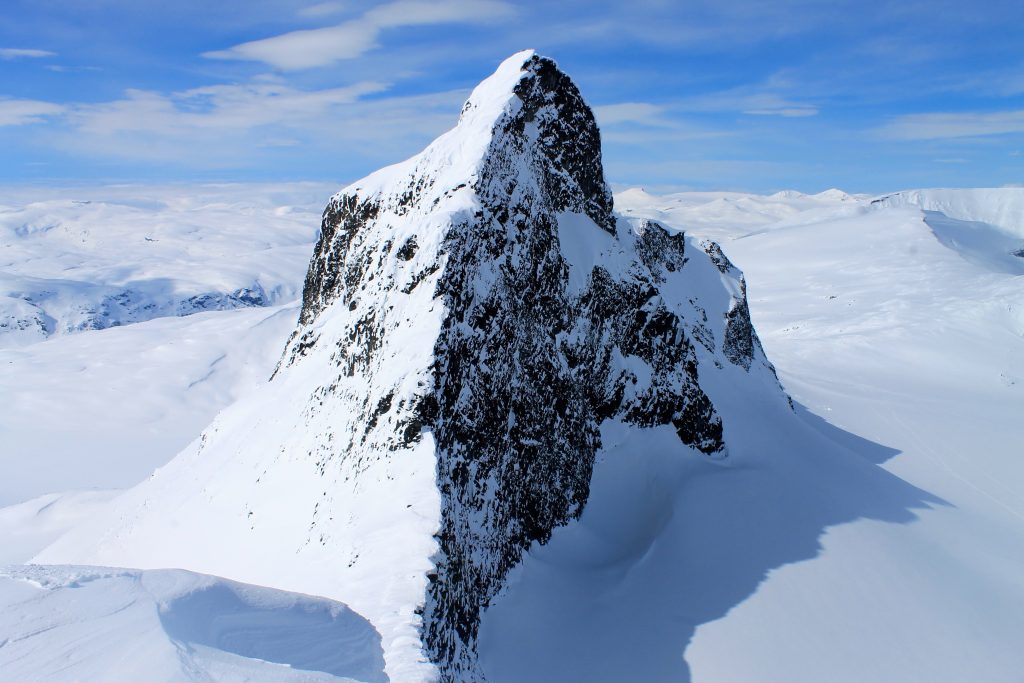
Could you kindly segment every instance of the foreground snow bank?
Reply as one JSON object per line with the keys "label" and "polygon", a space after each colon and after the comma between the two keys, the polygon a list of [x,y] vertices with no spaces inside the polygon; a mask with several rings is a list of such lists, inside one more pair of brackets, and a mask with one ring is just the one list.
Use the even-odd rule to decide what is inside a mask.
{"label": "foreground snow bank", "polygon": [[5,680],[88,681],[112,680],[163,683],[215,680],[224,683],[256,680],[267,683],[325,683],[331,681],[386,681],[379,635],[365,619],[339,602],[239,583],[181,570],[146,571],[74,566],[27,566],[0,568],[0,668]]}

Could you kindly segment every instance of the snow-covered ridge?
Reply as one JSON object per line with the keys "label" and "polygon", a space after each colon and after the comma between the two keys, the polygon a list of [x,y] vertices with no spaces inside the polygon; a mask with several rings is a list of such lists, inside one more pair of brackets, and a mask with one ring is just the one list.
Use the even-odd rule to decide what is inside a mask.
{"label": "snow-covered ridge", "polygon": [[1024,188],[974,188],[970,189],[924,189],[904,191],[879,197],[872,201],[873,205],[891,207],[908,206],[941,213],[954,220],[985,223],[994,226],[1019,239],[1024,243]]}
{"label": "snow-covered ridge", "polygon": [[872,208],[915,208],[923,211],[925,221],[940,242],[966,259],[991,271],[1016,275],[1024,275],[1024,188],[979,188],[975,189],[930,189],[906,191],[880,197],[871,202]]}

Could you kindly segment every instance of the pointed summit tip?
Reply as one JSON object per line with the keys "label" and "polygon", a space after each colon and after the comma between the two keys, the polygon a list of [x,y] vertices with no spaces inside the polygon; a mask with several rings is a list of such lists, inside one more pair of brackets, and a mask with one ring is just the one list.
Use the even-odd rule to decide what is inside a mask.
{"label": "pointed summit tip", "polygon": [[[535,150],[527,155],[551,207],[589,215],[602,229],[614,235],[613,199],[603,175],[600,133],[592,111],[573,81],[552,59],[538,55],[534,50],[526,50],[515,54],[502,62],[494,73],[476,87],[463,108],[458,126],[465,134],[491,138],[487,155],[491,160],[503,158],[513,150]],[[502,173],[507,174],[510,168],[505,164]]]}
{"label": "pointed summit tip", "polygon": [[502,113],[506,104],[511,98],[517,85],[528,72],[530,64],[535,60],[544,59],[554,64],[552,60],[538,57],[535,50],[527,49],[514,54],[502,61],[493,74],[485,79],[476,86],[463,107],[460,119],[460,124],[488,117],[492,120]]}

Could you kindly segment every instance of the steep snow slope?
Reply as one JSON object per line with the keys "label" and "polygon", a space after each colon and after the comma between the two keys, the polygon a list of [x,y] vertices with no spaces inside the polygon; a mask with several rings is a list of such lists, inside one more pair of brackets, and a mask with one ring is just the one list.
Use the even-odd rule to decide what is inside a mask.
{"label": "steep snow slope", "polygon": [[[648,221],[618,219],[601,169],[599,135],[591,113],[571,81],[548,60],[524,52],[507,61],[472,93],[457,126],[416,157],[349,186],[330,201],[306,279],[300,321],[273,381],[223,413],[195,444],[149,480],[116,501],[110,511],[39,555],[41,560],[146,566],[183,566],[232,578],[341,598],[381,632],[387,673],[395,680],[483,680],[476,653],[481,614],[503,591],[510,569],[587,509],[594,465],[627,449],[632,457],[725,471],[761,459],[744,435],[769,423],[764,416],[791,423],[797,439],[810,438],[792,411],[750,325],[743,278],[714,243],[698,244]],[[923,498],[907,492],[892,497],[884,514],[904,518]],[[657,520],[672,511],[665,498],[652,513]]]}
{"label": "steep snow slope", "polygon": [[64,192],[75,199],[53,200],[53,191],[33,200],[33,191],[6,187],[0,195],[0,347],[19,346],[54,335],[105,328],[167,316],[179,316],[204,311],[279,304],[296,298],[322,201],[330,193],[320,184],[288,184],[280,186],[252,186],[244,197],[233,186],[69,188]]}
{"label": "steep snow slope", "polygon": [[166,462],[197,435],[221,409],[269,378],[280,348],[295,323],[298,308],[294,305],[203,314],[182,318],[164,318],[128,326],[60,337],[19,348],[0,349],[0,394],[3,398],[0,422],[0,507],[43,495],[71,490],[123,488],[136,484]]}
{"label": "steep snow slope", "polygon": [[27,567],[0,567],[0,676],[5,681],[47,681],[51,683],[76,683],[80,681],[145,681],[149,683],[242,683],[254,680],[269,683],[378,683],[385,680],[379,635],[367,621],[338,602],[243,584],[177,570],[138,571],[90,567]]}

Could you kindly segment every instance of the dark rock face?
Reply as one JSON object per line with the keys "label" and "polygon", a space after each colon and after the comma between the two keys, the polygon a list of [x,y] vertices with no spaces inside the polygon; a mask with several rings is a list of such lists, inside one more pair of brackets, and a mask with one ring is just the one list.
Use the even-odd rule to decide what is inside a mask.
{"label": "dark rock face", "polygon": [[[587,501],[602,421],[617,420],[641,426],[671,425],[683,444],[705,454],[725,454],[722,422],[698,381],[698,362],[691,334],[709,351],[714,337],[702,323],[687,322],[664,299],[659,286],[686,266],[685,238],[648,221],[635,232],[616,220],[601,164],[599,132],[592,114],[573,83],[550,60],[533,56],[525,62],[511,102],[494,122],[491,140],[474,177],[443,192],[432,169],[419,167],[387,195],[338,195],[329,204],[305,284],[299,327],[282,363],[292,364],[319,342],[315,320],[335,301],[344,305],[352,320],[332,356],[340,376],[365,376],[372,385],[372,362],[381,342],[392,331],[381,320],[387,300],[361,301],[370,281],[389,299],[430,287],[443,312],[423,390],[412,401],[396,401],[393,390],[362,399],[358,409],[367,428],[348,448],[389,420],[384,450],[407,448],[429,431],[434,441],[441,512],[437,555],[422,609],[423,646],[445,681],[483,680],[475,659],[480,615],[501,588],[507,574],[533,542],[547,543],[554,529],[580,516]],[[465,187],[479,200],[474,211],[454,215],[432,255],[422,235],[382,241],[361,238],[381,215],[401,216],[418,209],[427,190],[446,198]],[[566,212],[589,217],[593,239],[609,240],[636,257],[626,269],[589,265],[582,287],[570,284],[572,265],[561,243],[559,216]],[[739,307],[732,342],[737,358],[753,357],[751,327],[744,338]],[[416,270],[402,281],[389,274],[385,262]]]}
{"label": "dark rock face", "polygon": [[739,270],[734,266],[724,253],[718,243],[713,241],[706,241],[701,245],[720,272],[730,275],[738,279],[740,288],[739,296],[733,296],[727,315],[722,350],[727,359],[734,364],[749,370],[755,358],[755,352],[760,350],[760,345],[751,320],[747,299],[746,282]]}
{"label": "dark rock face", "polygon": [[733,363],[749,370],[754,357],[756,338],[751,320],[747,302],[745,282],[741,282],[741,297],[733,301],[733,305],[728,312],[722,349],[726,357]]}
{"label": "dark rock face", "polygon": [[[522,69],[529,74],[520,81],[514,92],[522,102],[522,111],[505,124],[505,135],[514,132],[523,137],[533,152],[542,154],[546,163],[536,164],[553,211],[570,211],[587,214],[598,225],[613,234],[615,230],[612,195],[604,180],[599,130],[589,107],[570,78],[558,69],[553,61],[535,55]],[[532,124],[537,128],[537,136],[531,140],[525,129]]]}
{"label": "dark rock face", "polygon": [[357,232],[377,216],[380,206],[374,202],[360,202],[356,196],[342,195],[332,199],[324,211],[320,233],[305,281],[303,291],[303,304],[299,318],[300,325],[308,324],[331,302],[341,294],[345,284],[351,289],[365,275],[358,265],[346,261],[351,241]]}

